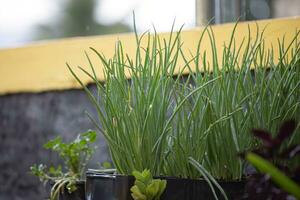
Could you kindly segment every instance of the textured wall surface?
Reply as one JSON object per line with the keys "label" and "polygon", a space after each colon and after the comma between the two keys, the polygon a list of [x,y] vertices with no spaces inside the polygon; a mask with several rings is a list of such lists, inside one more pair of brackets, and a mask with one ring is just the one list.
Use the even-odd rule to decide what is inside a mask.
{"label": "textured wall surface", "polygon": [[[40,184],[38,179],[28,173],[30,166],[34,163],[56,164],[58,160],[55,154],[50,153],[42,147],[48,140],[60,135],[67,141],[76,137],[78,133],[85,131],[88,129],[94,129],[93,125],[85,114],[85,110],[95,116],[93,107],[88,100],[84,92],[80,90],[69,90],[57,92],[48,92],[36,94],[19,94],[0,96],[0,200],[38,200],[45,199],[46,193],[44,187]],[[98,147],[96,155],[93,158],[89,167],[97,167],[97,163],[109,160],[106,146],[103,137],[99,136],[96,144]]]}

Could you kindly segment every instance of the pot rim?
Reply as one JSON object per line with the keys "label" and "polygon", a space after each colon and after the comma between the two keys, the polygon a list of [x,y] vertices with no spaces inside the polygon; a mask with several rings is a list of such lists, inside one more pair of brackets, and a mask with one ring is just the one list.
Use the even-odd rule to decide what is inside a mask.
{"label": "pot rim", "polygon": [[[124,177],[133,178],[135,177],[131,175],[117,174],[108,173],[92,171],[87,171],[86,173],[86,177],[89,178],[98,178],[96,177],[103,178],[108,178],[113,179],[117,177]],[[201,178],[195,179],[196,178],[190,179],[192,178],[187,178],[171,176],[154,176],[155,179],[173,180],[191,181],[202,181],[207,182],[206,180]],[[242,179],[238,180],[215,180],[219,183],[235,183],[246,182],[248,179],[248,177],[243,177]]]}

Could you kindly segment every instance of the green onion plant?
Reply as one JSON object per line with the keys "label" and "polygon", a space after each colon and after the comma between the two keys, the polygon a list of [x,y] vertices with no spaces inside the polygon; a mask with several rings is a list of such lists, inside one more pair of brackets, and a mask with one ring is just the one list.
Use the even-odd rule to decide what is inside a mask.
{"label": "green onion plant", "polygon": [[[198,48],[189,55],[184,54],[181,38],[181,29],[177,32],[170,31],[169,38],[163,38],[154,31],[153,35],[148,32],[141,35],[136,34],[136,46],[135,57],[130,57],[126,54],[121,41],[116,42],[115,55],[108,59],[92,47],[91,51],[97,55],[102,65],[105,78],[104,82],[99,81],[95,67],[88,54],[89,68],[79,68],[94,81],[97,87],[97,94],[92,93],[81,81],[79,77],[69,65],[68,66],[72,74],[83,87],[98,113],[98,119],[90,117],[107,141],[112,159],[118,173],[130,175],[134,171],[141,171],[148,168],[155,177],[161,175],[188,178],[198,178],[203,177],[203,173],[199,172],[200,168],[216,179],[231,180],[238,180],[242,178],[245,172],[245,163],[237,158],[238,152],[254,147],[258,143],[249,133],[252,127],[262,127],[272,131],[277,129],[277,122],[290,118],[300,119],[300,56],[299,33],[296,33],[294,40],[289,42],[289,46],[284,39],[278,39],[278,45],[270,49],[266,49],[263,32],[257,28],[257,35],[253,37],[249,27],[249,33],[240,45],[236,45],[235,38],[237,23],[233,30],[228,43],[224,44],[222,55],[218,55],[213,31],[208,25],[199,36]],[[206,35],[210,41],[210,48],[203,51],[201,44]],[[295,136],[289,142],[299,139],[299,125]],[[279,60],[275,60],[274,55],[275,51],[279,51]],[[207,55],[211,50],[212,60],[208,60]],[[184,60],[184,65],[179,66],[179,59]],[[221,63],[217,57],[222,56]],[[146,45],[142,45],[142,41],[146,41]]]}

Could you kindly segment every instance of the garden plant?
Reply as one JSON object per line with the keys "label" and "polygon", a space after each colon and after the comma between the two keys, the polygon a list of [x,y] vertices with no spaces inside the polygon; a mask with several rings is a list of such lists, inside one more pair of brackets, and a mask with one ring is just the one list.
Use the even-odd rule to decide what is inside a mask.
{"label": "garden plant", "polygon": [[153,178],[151,172],[148,170],[144,170],[143,172],[133,171],[133,173],[132,173],[135,178],[134,186],[131,187],[132,196],[134,200],[159,200],[166,187],[166,180],[154,179]]}
{"label": "garden plant", "polygon": [[[86,166],[96,148],[90,145],[95,142],[96,138],[96,132],[92,131],[88,131],[81,134],[73,141],[69,143],[64,143],[60,137],[55,138],[44,145],[44,148],[58,153],[59,157],[64,161],[63,167],[59,165],[56,167],[52,166],[48,167],[44,164],[34,165],[30,168],[33,175],[39,177],[40,181],[47,185],[48,181],[52,185],[50,195],[50,200],[63,199],[68,199],[60,197],[66,192],[70,194],[74,192],[78,189],[82,189],[83,194],[80,195],[84,198],[84,185],[78,183],[83,180],[85,175]],[[80,199],[79,197],[73,198],[75,200]]]}
{"label": "garden plant", "polygon": [[[300,58],[299,31],[292,41],[287,41],[283,38],[278,39],[278,43],[270,48],[265,47],[264,31],[256,27],[256,36],[250,28],[242,43],[237,45],[235,39],[237,23],[229,37],[229,41],[223,45],[222,54],[219,56],[213,30],[208,26],[200,33],[197,48],[188,54],[184,50],[184,43],[181,39],[181,29],[175,33],[172,28],[168,38],[162,37],[155,32],[151,34],[147,32],[141,35],[136,34],[136,49],[134,57],[128,57],[121,41],[116,42],[115,55],[111,58],[107,58],[95,49],[91,48],[92,52],[99,57],[105,78],[104,82],[99,81],[95,64],[91,61],[90,56],[86,54],[90,67],[80,67],[81,71],[92,79],[98,88],[95,95],[83,82],[68,63],[70,71],[84,89],[98,113],[98,118],[90,117],[99,130],[105,137],[108,144],[112,160],[118,174],[127,175],[132,175],[134,171],[142,171],[147,168],[155,176],[163,176],[187,179],[205,179],[210,185],[215,198],[226,198],[226,192],[219,186],[219,181],[242,181],[247,174],[245,161],[238,159],[237,154],[245,150],[253,149],[259,144],[258,140],[249,133],[252,127],[259,127],[269,130],[273,133],[279,128],[278,123],[292,117],[300,122]],[[299,125],[297,125],[294,136],[288,139],[287,143],[293,143],[300,140]],[[204,39],[208,39],[211,47],[203,51],[201,45]],[[216,195],[215,188],[219,189],[221,195]],[[184,64],[179,66],[178,60],[183,60]],[[274,54],[279,54],[279,59],[274,59]]]}

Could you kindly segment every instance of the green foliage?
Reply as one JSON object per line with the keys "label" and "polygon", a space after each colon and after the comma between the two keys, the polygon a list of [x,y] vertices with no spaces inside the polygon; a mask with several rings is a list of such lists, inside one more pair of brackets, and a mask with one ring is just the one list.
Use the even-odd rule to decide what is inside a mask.
{"label": "green foliage", "polygon": [[46,165],[42,164],[36,165],[38,164],[34,164],[30,169],[32,174],[40,178],[40,181],[43,182],[48,181],[49,178],[47,177],[61,177],[63,176],[62,169],[60,165],[56,168],[52,166],[48,168],[47,167]]}
{"label": "green foliage", "polygon": [[86,168],[87,163],[91,157],[94,151],[94,147],[90,145],[95,142],[96,138],[96,132],[92,131],[88,131],[79,135],[75,140],[69,143],[65,143],[58,137],[50,141],[44,145],[44,148],[51,150],[58,153],[59,157],[64,161],[64,167],[66,171],[64,172],[60,165],[56,168],[52,166],[48,168],[47,166],[42,164],[38,165],[33,165],[30,169],[32,174],[39,177],[40,181],[45,183],[45,184],[49,181],[54,182],[51,192],[50,198],[53,200],[57,199],[59,192],[64,190],[65,187],[70,193],[76,190],[75,182],[80,180],[83,176]]}
{"label": "green foliage", "polygon": [[164,180],[157,179],[153,179],[151,172],[149,170],[145,170],[142,172],[135,171],[132,173],[135,178],[134,186],[131,187],[132,196],[134,200],[159,200],[166,187],[167,182]]}
{"label": "green foliage", "polygon": [[[162,175],[191,178],[203,177],[202,173],[190,162],[189,158],[194,158],[214,179],[236,180],[242,178],[245,167],[245,162],[238,159],[237,154],[244,150],[253,148],[259,143],[248,131],[254,127],[262,127],[272,131],[278,129],[278,122],[291,117],[300,121],[300,89],[300,57],[299,32],[292,41],[278,40],[278,46],[266,49],[262,31],[257,28],[257,35],[253,36],[250,29],[241,44],[236,45],[235,38],[235,26],[230,37],[229,42],[224,44],[222,58],[218,57],[213,30],[208,27],[201,34],[196,50],[190,51],[191,55],[186,55],[183,50],[183,43],[180,37],[181,31],[174,33],[172,29],[168,38],[162,38],[156,34],[146,33],[140,36],[136,33],[136,46],[135,57],[131,58],[126,54],[121,42],[117,42],[114,56],[108,59],[91,47],[92,52],[98,57],[102,64],[105,77],[105,83],[101,83],[98,79],[96,70],[88,55],[90,70],[79,67],[85,74],[95,81],[98,89],[96,94],[92,93],[69,66],[70,71],[83,87],[98,113],[98,119],[91,118],[100,131],[105,137],[108,143],[114,165],[119,173],[129,175],[135,170],[149,169],[156,176]],[[210,40],[210,47],[202,51],[201,43],[205,37]],[[299,125],[294,136],[287,143],[292,143],[300,138]],[[208,50],[213,55],[211,60],[207,59]],[[180,67],[177,60],[183,60],[184,64]],[[279,60],[274,60],[274,54],[279,54]]]}
{"label": "green foliage", "polygon": [[[236,155],[242,150],[254,148],[258,143],[249,132],[254,127],[262,127],[272,131],[277,130],[280,122],[293,117],[299,119],[300,105],[300,81],[300,49],[298,32],[292,41],[279,40],[278,48],[266,49],[264,45],[263,33],[259,36],[259,29],[256,37],[252,38],[250,34],[244,38],[244,42],[239,46],[235,45],[234,37],[237,33],[233,30],[230,42],[224,45],[221,66],[218,60],[214,34],[210,28],[206,33],[210,37],[213,60],[205,61],[205,54],[203,59],[197,58],[194,63],[198,71],[194,74],[191,70],[190,81],[194,85],[190,88],[184,86],[183,90],[187,92],[202,85],[214,77],[221,77],[193,95],[192,95],[182,114],[178,116],[177,130],[172,133],[169,157],[171,161],[167,171],[177,176],[198,177],[200,171],[194,171],[186,157],[190,156],[196,160],[217,179],[234,180],[242,178],[245,167],[245,162],[238,160]],[[299,126],[294,137],[287,142],[292,143],[300,139]],[[279,51],[280,61],[273,60],[273,55]],[[288,57],[288,50],[292,50],[293,55]],[[200,71],[201,67],[210,71]]]}
{"label": "green foliage", "polygon": [[75,140],[69,143],[63,143],[60,137],[55,138],[55,139],[50,141],[44,145],[44,149],[48,149],[58,153],[60,157],[64,162],[66,167],[70,174],[82,175],[80,174],[82,174],[86,164],[89,159],[94,151],[94,149],[90,147],[90,144],[95,142],[96,138],[96,132],[92,131],[88,131],[88,132],[80,134]]}

